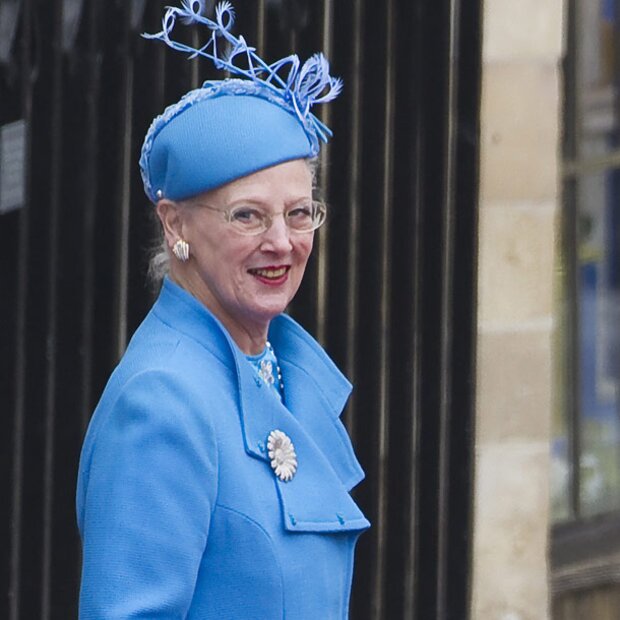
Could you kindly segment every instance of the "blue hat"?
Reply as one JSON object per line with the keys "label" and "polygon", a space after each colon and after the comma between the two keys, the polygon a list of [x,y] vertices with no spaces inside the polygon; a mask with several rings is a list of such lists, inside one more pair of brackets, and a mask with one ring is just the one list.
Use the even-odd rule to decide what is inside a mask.
{"label": "blue hat", "polygon": [[[161,40],[175,49],[211,59],[218,67],[245,78],[204,82],[202,87],[189,92],[153,121],[143,144],[140,165],[146,194],[154,203],[163,198],[182,200],[212,189],[267,167],[291,160],[317,156],[321,141],[326,142],[332,132],[310,112],[311,105],[335,99],[341,89],[341,80],[329,76],[329,66],[322,54],[317,54],[300,66],[298,56],[292,55],[268,66],[241,37],[235,38],[229,31],[234,21],[234,11],[227,1],[216,7],[216,21],[201,16],[204,7],[202,0],[185,0],[181,8],[168,8],[163,21],[163,30],[158,34],[144,36]],[[212,32],[207,45],[197,49],[169,39],[177,17],[181,17],[186,24],[196,22],[206,25]],[[232,61],[238,56],[243,56],[244,68],[237,67]],[[280,76],[288,69],[286,80]]]}

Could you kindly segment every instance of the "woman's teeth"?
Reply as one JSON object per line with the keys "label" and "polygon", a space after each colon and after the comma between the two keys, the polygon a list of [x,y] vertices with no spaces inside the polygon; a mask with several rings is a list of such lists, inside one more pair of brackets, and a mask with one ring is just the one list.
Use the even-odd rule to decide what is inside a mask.
{"label": "woman's teeth", "polygon": [[272,268],[264,269],[252,269],[250,272],[256,275],[267,278],[271,278],[275,279],[283,276],[287,272],[287,267],[279,267],[281,268],[270,269]]}

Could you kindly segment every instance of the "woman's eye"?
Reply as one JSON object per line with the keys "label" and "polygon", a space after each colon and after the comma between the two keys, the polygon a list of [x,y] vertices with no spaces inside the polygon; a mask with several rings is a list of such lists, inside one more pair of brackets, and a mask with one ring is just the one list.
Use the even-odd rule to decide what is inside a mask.
{"label": "woman's eye", "polygon": [[311,219],[313,214],[313,209],[311,205],[301,205],[303,206],[298,206],[291,209],[287,212],[287,217],[290,219],[297,219],[295,220],[304,219]]}
{"label": "woman's eye", "polygon": [[231,213],[231,221],[240,223],[245,224],[255,224],[261,222],[263,218],[262,213],[257,209],[249,207],[241,207],[234,209]]}

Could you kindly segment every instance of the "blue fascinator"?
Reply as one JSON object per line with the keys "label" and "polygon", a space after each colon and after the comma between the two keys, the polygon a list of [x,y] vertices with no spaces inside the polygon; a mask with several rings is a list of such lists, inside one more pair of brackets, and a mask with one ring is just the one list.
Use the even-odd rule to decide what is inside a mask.
{"label": "blue fascinator", "polygon": [[[255,48],[248,46],[243,37],[231,34],[235,16],[233,7],[226,0],[216,7],[214,21],[204,16],[205,0],[183,0],[180,7],[169,7],[164,15],[162,32],[143,37],[162,41],[174,49],[189,54],[190,59],[199,56],[210,59],[216,67],[239,77],[205,82],[202,87],[189,92],[154,120],[145,137],[140,160],[140,166],[145,192],[153,203],[163,198],[181,200],[215,188],[264,168],[291,160],[317,156],[321,142],[327,142],[332,132],[310,111],[314,104],[327,102],[338,96],[342,87],[341,79],[329,76],[329,63],[322,54],[316,54],[301,65],[296,54],[268,64],[257,55]],[[174,40],[170,37],[179,18],[183,23],[204,25],[211,33],[203,47],[195,48]]]}

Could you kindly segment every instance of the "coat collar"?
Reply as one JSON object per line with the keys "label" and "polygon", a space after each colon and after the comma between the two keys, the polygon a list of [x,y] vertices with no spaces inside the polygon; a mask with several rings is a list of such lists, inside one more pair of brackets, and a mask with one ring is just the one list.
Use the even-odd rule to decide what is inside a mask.
{"label": "coat collar", "polygon": [[255,373],[252,367],[222,325],[201,303],[167,278],[153,311],[160,320],[199,342],[236,374],[238,389],[238,409],[246,454],[265,462],[270,468],[266,445],[270,431],[280,429],[292,439],[298,458],[298,470],[293,479],[285,483],[274,477],[277,486],[285,529],[292,531],[336,531],[365,529],[369,524],[348,493],[364,476],[339,417],[351,391],[351,385],[313,338],[287,315],[278,316],[271,323],[269,335],[283,373],[285,399],[284,406]]}

